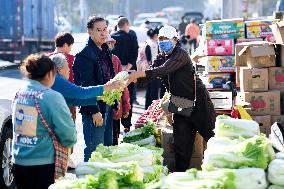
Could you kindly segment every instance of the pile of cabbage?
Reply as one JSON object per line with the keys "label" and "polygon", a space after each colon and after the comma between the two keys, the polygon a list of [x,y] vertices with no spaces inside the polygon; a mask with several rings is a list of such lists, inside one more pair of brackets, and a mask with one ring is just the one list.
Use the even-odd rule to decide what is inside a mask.
{"label": "pile of cabbage", "polygon": [[[102,96],[98,97],[98,100],[102,100],[104,102],[108,105],[111,106],[115,104],[115,102],[120,102],[120,100],[122,96],[123,88],[119,89],[114,89],[106,91],[104,91]],[[121,81],[126,87],[128,80],[127,79],[129,75],[128,72],[124,71],[121,71],[112,79],[109,81]]]}
{"label": "pile of cabbage", "polygon": [[162,165],[163,160],[162,155],[163,151],[161,148],[153,147],[140,147],[140,146],[127,143],[123,143],[116,146],[108,146],[98,145],[96,149],[92,154],[88,162],[80,163],[75,170],[77,179],[73,180],[64,180],[58,181],[49,188],[52,189],[67,189],[71,188],[86,189],[92,188],[93,189],[144,189],[153,189],[161,187],[161,178],[168,174],[168,169]]}
{"label": "pile of cabbage", "polygon": [[148,121],[143,127],[135,129],[127,133],[123,136],[123,141],[124,143],[128,143],[135,144],[141,146],[153,146],[160,145],[160,139],[158,136],[158,134],[155,123],[151,122],[153,121]]}
{"label": "pile of cabbage", "polygon": [[[207,144],[207,148],[204,153],[204,157],[202,167],[202,171],[198,171],[195,169],[191,169],[186,172],[180,173],[173,173],[167,176],[163,184],[163,188],[170,189],[181,189],[185,188],[198,189],[264,189],[268,187],[268,183],[265,172],[268,167],[268,180],[275,185],[269,187],[276,189],[284,185],[284,160],[279,160],[275,159],[275,154],[270,140],[264,135],[260,133],[258,124],[251,120],[246,120],[234,119],[227,116],[218,116],[215,125],[215,136],[210,139]],[[283,161],[281,168],[279,161]],[[276,164],[278,164],[278,169]]]}

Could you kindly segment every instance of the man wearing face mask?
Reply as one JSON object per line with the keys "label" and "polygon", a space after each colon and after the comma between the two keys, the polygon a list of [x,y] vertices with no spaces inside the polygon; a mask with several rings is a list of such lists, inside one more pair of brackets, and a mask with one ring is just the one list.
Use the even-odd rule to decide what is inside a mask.
{"label": "man wearing face mask", "polygon": [[[183,172],[189,168],[193,147],[195,140],[196,132],[198,131],[206,142],[214,135],[213,131],[216,117],[215,111],[207,90],[201,80],[196,76],[192,62],[186,50],[181,47],[178,42],[176,29],[171,26],[165,26],[159,30],[158,40],[159,47],[162,53],[158,55],[152,67],[145,71],[139,71],[133,72],[130,76],[130,81],[136,81],[138,78],[145,77],[150,80],[157,78],[163,78],[164,83],[167,83],[167,89],[171,94],[171,98],[169,102],[169,106],[167,108],[168,113],[173,113],[173,126],[174,146],[176,171],[180,171]],[[186,103],[176,103],[181,101]],[[156,67],[155,65],[161,65]],[[175,109],[169,107],[175,107]]]}

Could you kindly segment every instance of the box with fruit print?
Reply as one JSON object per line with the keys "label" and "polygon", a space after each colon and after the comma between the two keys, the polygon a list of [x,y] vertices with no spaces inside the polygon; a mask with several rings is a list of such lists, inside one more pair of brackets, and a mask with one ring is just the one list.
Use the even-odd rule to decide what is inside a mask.
{"label": "box with fruit print", "polygon": [[205,72],[209,72],[207,73],[214,72],[235,72],[235,57],[233,56],[208,56],[201,59],[203,65],[208,65],[206,66],[205,67]]}
{"label": "box with fruit print", "polygon": [[273,35],[271,30],[270,25],[272,25],[273,21],[271,20],[258,20],[254,21],[245,21],[246,31],[246,37],[249,38],[264,38]]}
{"label": "box with fruit print", "polygon": [[274,89],[279,90],[284,90],[284,67],[270,67],[269,70],[269,89],[274,90]]}
{"label": "box with fruit print", "polygon": [[264,116],[252,116],[252,119],[258,123],[259,124],[260,132],[266,134],[267,138],[271,132],[271,126],[272,124],[271,119],[271,115],[266,115]]}
{"label": "box with fruit print", "polygon": [[271,91],[267,92],[260,92],[256,93],[252,92],[245,92],[241,94],[241,98],[246,102],[250,104],[250,110],[248,110],[248,113],[251,115],[279,115],[281,114],[280,107],[280,92],[278,91]]}

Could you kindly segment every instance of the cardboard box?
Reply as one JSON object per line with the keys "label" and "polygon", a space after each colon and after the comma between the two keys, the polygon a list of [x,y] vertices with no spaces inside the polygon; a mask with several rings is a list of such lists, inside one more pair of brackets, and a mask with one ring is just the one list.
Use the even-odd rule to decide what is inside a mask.
{"label": "cardboard box", "polygon": [[240,87],[241,91],[248,92],[267,91],[268,91],[268,68],[252,68],[242,67],[240,70]]}
{"label": "cardboard box", "polygon": [[206,39],[224,39],[233,38],[235,39],[240,38],[245,38],[245,28],[243,19],[226,19],[222,20],[218,20],[208,21],[205,23]]}
{"label": "cardboard box", "polygon": [[232,80],[232,75],[229,73],[209,73],[208,75],[207,73],[205,77],[206,81],[203,78],[202,80],[205,85],[207,89],[230,89],[230,87],[225,83]]}
{"label": "cardboard box", "polygon": [[280,21],[278,22],[277,22],[273,24],[270,26],[272,30],[273,36],[274,34],[274,38],[276,41],[276,43],[280,44],[284,44],[284,21]]}
{"label": "cardboard box", "polygon": [[236,87],[239,88],[240,88],[240,77],[241,79],[240,72],[241,68],[247,68],[244,66],[236,66]]}
{"label": "cardboard box", "polygon": [[203,63],[208,66],[205,67],[205,72],[209,72],[207,73],[214,72],[235,72],[235,57],[233,56],[208,56],[203,58],[200,60],[205,62]]}
{"label": "cardboard box", "polygon": [[238,54],[240,56],[242,56],[243,53],[246,53],[247,65],[251,68],[258,68],[275,66],[276,60],[274,46],[269,44],[268,42],[254,42],[249,44],[247,43],[246,47],[245,45],[243,48]]}
{"label": "cardboard box", "polygon": [[266,115],[264,116],[252,116],[252,119],[258,123],[260,128],[260,132],[266,134],[267,138],[271,132],[271,126],[272,124],[271,119],[271,115]]}
{"label": "cardboard box", "polygon": [[279,115],[281,116],[272,116],[271,123],[271,125],[275,123],[275,122],[279,122],[282,126],[283,130],[284,128],[284,115]]}
{"label": "cardboard box", "polygon": [[232,106],[232,92],[222,91],[212,91],[210,92],[209,93],[210,97],[212,102],[214,106],[214,109],[226,109],[224,110],[228,109],[230,110]]}
{"label": "cardboard box", "polygon": [[270,27],[271,24],[272,26],[273,21],[271,20],[258,20],[254,21],[245,21],[246,31],[246,38],[253,38],[251,39],[258,38],[265,38],[271,35],[272,35],[272,31]]}
{"label": "cardboard box", "polygon": [[284,67],[270,67],[269,70],[269,89],[272,90],[274,89],[279,90],[284,90]]}
{"label": "cardboard box", "polygon": [[259,93],[251,92],[244,92],[240,94],[242,100],[250,104],[250,110],[248,110],[248,113],[253,116],[256,115],[279,115],[281,114],[280,107],[280,92],[278,91],[271,91],[267,92],[257,92]]}
{"label": "cardboard box", "polygon": [[281,114],[284,114],[284,91],[280,91],[280,104]]}
{"label": "cardboard box", "polygon": [[279,67],[284,67],[284,45],[278,44],[275,45],[276,49],[276,66]]}
{"label": "cardboard box", "polygon": [[212,56],[221,55],[234,55],[234,40],[232,39],[208,39],[210,40],[206,40],[206,46],[207,46],[206,50],[206,55],[214,55]]}
{"label": "cardboard box", "polygon": [[249,39],[245,38],[247,39],[238,39],[236,40],[236,44],[239,44],[245,42],[252,42],[259,41],[263,41],[263,38],[259,38]]}
{"label": "cardboard box", "polygon": [[[168,128],[163,128],[161,131],[161,145],[164,150],[163,157],[166,158],[174,158],[174,148],[173,141],[174,143],[173,132],[173,128],[171,127],[166,127]],[[192,157],[203,157],[203,139],[200,134],[197,133],[193,150]]]}

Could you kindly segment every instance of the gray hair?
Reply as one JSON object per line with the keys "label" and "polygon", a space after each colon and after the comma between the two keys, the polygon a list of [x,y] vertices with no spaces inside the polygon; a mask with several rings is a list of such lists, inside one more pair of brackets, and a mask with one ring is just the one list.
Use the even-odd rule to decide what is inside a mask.
{"label": "gray hair", "polygon": [[65,66],[63,65],[67,63],[67,60],[64,54],[60,53],[56,53],[58,54],[51,55],[50,58],[55,64],[56,69],[57,71],[63,68]]}

